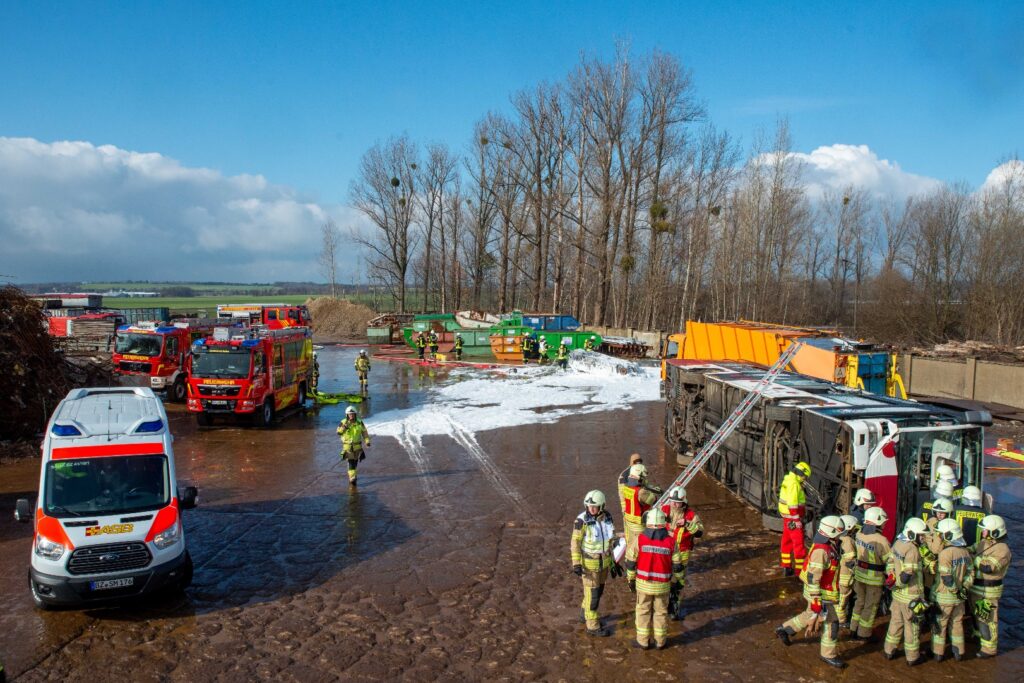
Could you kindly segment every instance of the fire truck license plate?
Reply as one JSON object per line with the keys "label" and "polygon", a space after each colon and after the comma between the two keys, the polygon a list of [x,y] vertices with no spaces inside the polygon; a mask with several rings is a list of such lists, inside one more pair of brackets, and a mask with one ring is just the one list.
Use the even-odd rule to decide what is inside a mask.
{"label": "fire truck license plate", "polygon": [[209,402],[211,405],[216,406],[223,407],[228,405],[228,401],[224,400],[213,400]]}
{"label": "fire truck license plate", "polygon": [[90,589],[95,591],[102,590],[120,588],[132,586],[134,583],[134,577],[127,577],[118,579],[95,581],[90,582]]}

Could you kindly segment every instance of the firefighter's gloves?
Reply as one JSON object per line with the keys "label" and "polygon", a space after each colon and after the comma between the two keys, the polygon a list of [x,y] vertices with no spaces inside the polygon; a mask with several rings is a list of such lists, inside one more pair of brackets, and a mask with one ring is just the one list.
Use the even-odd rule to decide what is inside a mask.
{"label": "firefighter's gloves", "polygon": [[957,591],[956,595],[958,599],[962,601],[966,601],[969,597],[970,593],[969,589],[965,586],[961,586]]}
{"label": "firefighter's gloves", "polygon": [[895,586],[896,582],[896,577],[892,574],[887,574],[884,582],[886,587],[891,589]]}
{"label": "firefighter's gloves", "polygon": [[616,578],[620,577],[624,575],[624,571],[622,567],[617,563],[613,563],[610,569],[610,574],[612,578]]}
{"label": "firefighter's gloves", "polygon": [[365,452],[360,452],[359,462],[360,460],[360,462],[366,459],[366,455]]}
{"label": "firefighter's gloves", "polygon": [[576,564],[577,565],[573,565],[573,569],[572,570],[575,575],[581,578],[583,574],[583,570],[582,565]]}
{"label": "firefighter's gloves", "polygon": [[810,608],[813,613],[818,614],[822,613],[823,607],[821,602],[819,598],[815,598],[811,603]]}
{"label": "firefighter's gloves", "polygon": [[635,579],[633,580],[629,580],[628,582],[628,586],[630,591],[635,594],[636,592],[636,583]]}
{"label": "firefighter's gloves", "polygon": [[703,535],[703,530],[699,530],[692,535],[696,538],[701,538]]}
{"label": "firefighter's gloves", "polygon": [[974,613],[977,618],[986,621],[990,619],[992,614],[992,606],[990,601],[986,599],[981,599],[976,602],[974,610]]}
{"label": "firefighter's gloves", "polygon": [[790,530],[797,530],[803,528],[803,523],[799,520],[790,520],[787,524],[787,528]]}

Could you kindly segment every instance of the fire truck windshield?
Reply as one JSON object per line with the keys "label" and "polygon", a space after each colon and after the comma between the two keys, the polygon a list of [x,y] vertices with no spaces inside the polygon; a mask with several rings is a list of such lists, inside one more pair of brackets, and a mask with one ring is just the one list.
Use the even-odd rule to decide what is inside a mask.
{"label": "fire truck windshield", "polygon": [[194,354],[191,374],[196,377],[205,378],[232,378],[239,379],[248,377],[250,368],[250,352],[246,349],[208,349]]}
{"label": "fire truck windshield", "polygon": [[163,340],[162,335],[118,332],[116,336],[115,351],[119,354],[123,354],[140,355],[150,357],[160,356]]}
{"label": "fire truck windshield", "polygon": [[47,466],[43,506],[47,515],[56,517],[121,514],[164,507],[170,503],[170,490],[167,458],[163,455],[133,455],[52,461]]}

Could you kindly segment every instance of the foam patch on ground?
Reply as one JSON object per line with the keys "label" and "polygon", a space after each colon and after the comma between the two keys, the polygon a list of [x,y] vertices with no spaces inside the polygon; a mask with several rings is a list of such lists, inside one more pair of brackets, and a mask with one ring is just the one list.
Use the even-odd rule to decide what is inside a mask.
{"label": "foam patch on ground", "polygon": [[429,390],[424,403],[412,408],[384,412],[366,421],[373,436],[436,435],[456,435],[467,431],[473,433],[506,427],[555,422],[566,416],[623,409],[637,402],[657,400],[659,396],[659,373],[657,368],[646,367],[600,354],[575,351],[570,355],[569,366],[564,372],[555,366],[527,366],[516,368],[486,369],[462,368],[452,372],[446,382]]}

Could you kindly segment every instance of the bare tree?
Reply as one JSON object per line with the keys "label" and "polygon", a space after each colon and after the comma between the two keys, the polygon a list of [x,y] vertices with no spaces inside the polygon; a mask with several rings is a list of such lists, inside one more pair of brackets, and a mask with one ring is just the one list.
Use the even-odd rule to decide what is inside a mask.
{"label": "bare tree", "polygon": [[321,226],[321,236],[322,240],[319,261],[321,273],[327,280],[330,285],[332,298],[337,298],[337,253],[340,243],[340,236],[337,226],[330,219]]}

